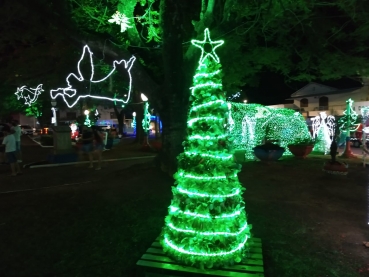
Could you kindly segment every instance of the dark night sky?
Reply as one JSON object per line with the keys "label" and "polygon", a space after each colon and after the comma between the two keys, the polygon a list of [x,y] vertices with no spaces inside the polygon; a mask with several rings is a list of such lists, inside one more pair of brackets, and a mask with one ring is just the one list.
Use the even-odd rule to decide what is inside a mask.
{"label": "dark night sky", "polygon": [[[289,98],[291,94],[309,83],[310,82],[293,83],[285,84],[284,77],[277,74],[269,73],[263,76],[260,82],[259,87],[255,88],[244,89],[245,94],[247,99],[249,103],[257,103],[265,105],[269,105],[278,104],[289,103],[285,99]],[[361,83],[352,79],[348,78],[344,78],[340,80],[330,81],[325,81],[315,80],[314,82],[334,87],[338,89],[342,89],[356,87],[360,87]],[[240,99],[240,103],[241,101],[244,99]]]}

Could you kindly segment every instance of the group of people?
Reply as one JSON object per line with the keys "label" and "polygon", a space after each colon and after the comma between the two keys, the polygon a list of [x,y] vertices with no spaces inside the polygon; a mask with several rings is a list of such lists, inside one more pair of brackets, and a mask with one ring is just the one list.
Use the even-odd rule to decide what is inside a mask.
{"label": "group of people", "polygon": [[81,154],[87,154],[90,162],[89,167],[90,168],[94,168],[93,163],[94,158],[93,156],[95,155],[97,159],[97,166],[95,170],[101,170],[102,153],[105,147],[104,142],[103,136],[99,131],[97,126],[94,126],[90,127],[84,126],[83,129],[81,139],[79,140],[81,143]]}
{"label": "group of people", "polygon": [[2,162],[10,165],[11,171],[11,176],[15,177],[16,176],[22,174],[21,166],[18,164],[22,162],[21,155],[21,129],[17,120],[13,120],[11,123],[11,126],[5,124],[1,131],[2,133],[0,136],[0,141],[2,140],[0,147],[0,151]]}

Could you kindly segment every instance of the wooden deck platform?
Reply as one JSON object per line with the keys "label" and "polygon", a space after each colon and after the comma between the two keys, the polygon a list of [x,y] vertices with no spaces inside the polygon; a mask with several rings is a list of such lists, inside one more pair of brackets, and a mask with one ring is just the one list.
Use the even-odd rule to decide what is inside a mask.
{"label": "wooden deck platform", "polygon": [[218,276],[241,277],[264,277],[264,272],[261,239],[255,238],[250,239],[252,242],[250,250],[250,255],[246,261],[236,265],[219,269],[207,269],[203,270],[196,268],[179,264],[167,257],[165,255],[159,242],[158,237],[156,240],[137,263],[137,265],[145,268],[145,277],[155,277],[164,276],[168,277],[177,276]]}

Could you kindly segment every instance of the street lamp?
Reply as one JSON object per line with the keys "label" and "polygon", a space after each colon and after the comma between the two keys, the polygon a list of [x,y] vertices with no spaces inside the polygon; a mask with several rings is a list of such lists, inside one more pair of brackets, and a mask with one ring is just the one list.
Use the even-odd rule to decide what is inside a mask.
{"label": "street lamp", "polygon": [[54,124],[54,126],[57,126],[57,119],[56,110],[57,110],[56,106],[57,102],[54,100],[51,101],[52,108],[51,108],[53,115],[51,122],[52,120],[52,124]]}
{"label": "street lamp", "polygon": [[141,94],[141,97],[142,101],[147,102],[148,100],[148,98],[146,97],[147,96],[142,93]]}
{"label": "street lamp", "polygon": [[243,103],[246,104],[247,102],[247,100],[243,100]]}

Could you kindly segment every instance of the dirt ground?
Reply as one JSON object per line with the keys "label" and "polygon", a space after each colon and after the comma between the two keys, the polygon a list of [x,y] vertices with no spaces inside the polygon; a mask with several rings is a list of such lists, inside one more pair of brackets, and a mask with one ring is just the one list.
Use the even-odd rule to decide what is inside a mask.
{"label": "dirt ground", "polygon": [[[152,158],[137,160],[126,160],[106,163],[102,171],[93,171],[85,165],[26,169],[23,175],[15,178],[8,177],[4,166],[0,168],[0,276],[139,276],[143,272],[134,265],[160,232],[171,198],[172,179],[153,166]],[[259,162],[246,162],[238,178],[247,190],[244,194],[249,223],[253,225],[252,234],[262,239],[265,270],[265,276],[276,277],[326,277],[369,276],[369,249],[362,245],[362,241],[369,241],[368,216],[368,169],[362,167],[359,160],[349,162],[349,174],[345,176],[333,176],[322,172],[322,166],[327,157],[312,156],[305,160],[286,158],[270,165]],[[42,149],[31,142],[24,141],[24,161],[41,160],[51,149]],[[104,153],[104,158],[141,156],[153,154],[139,152],[136,146],[118,146],[114,152]]]}

